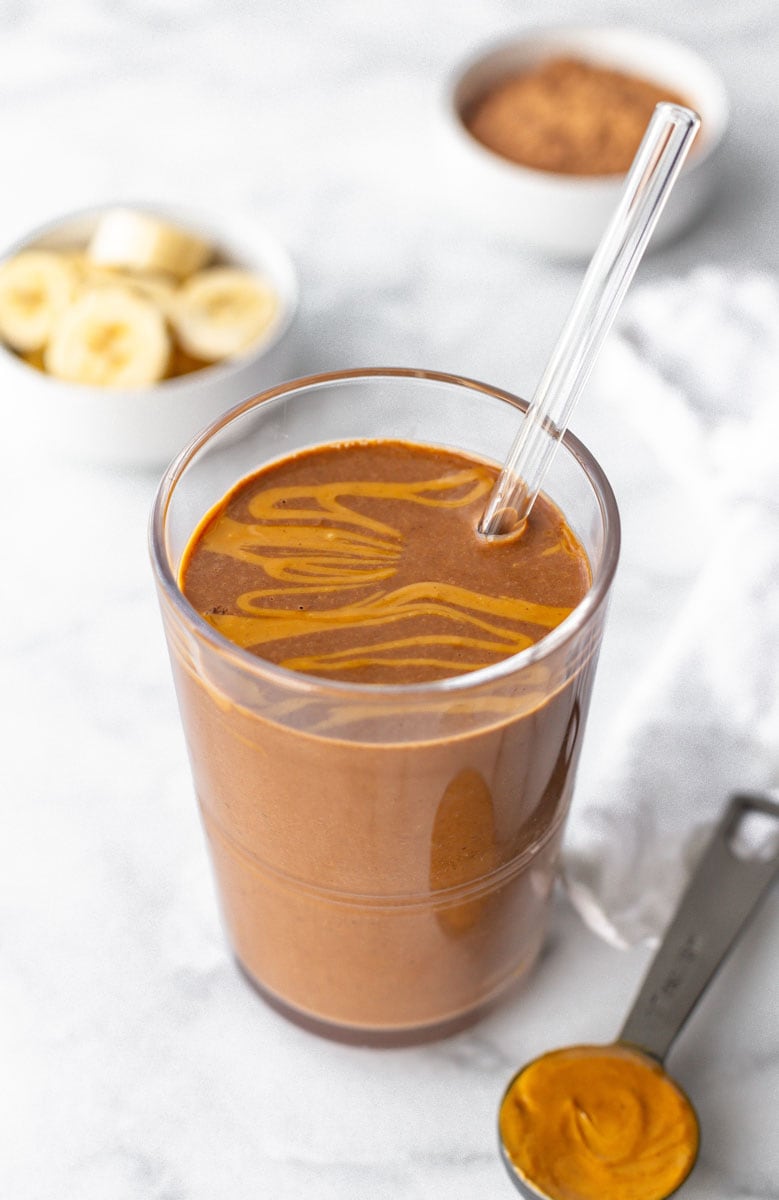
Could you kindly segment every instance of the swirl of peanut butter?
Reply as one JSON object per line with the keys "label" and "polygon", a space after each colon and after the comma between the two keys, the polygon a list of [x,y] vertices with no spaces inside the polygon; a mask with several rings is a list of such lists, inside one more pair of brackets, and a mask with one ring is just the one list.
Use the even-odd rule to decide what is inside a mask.
{"label": "swirl of peanut butter", "polygon": [[[339,678],[382,669],[403,681],[408,674],[432,678],[472,671],[523,650],[561,622],[571,612],[572,604],[540,603],[505,587],[497,595],[475,588],[476,574],[468,587],[450,573],[435,573],[435,541],[446,536],[447,526],[432,538],[427,530],[449,512],[459,516],[457,536],[475,538],[475,524],[494,479],[493,470],[459,456],[456,467],[426,478],[313,478],[309,481],[274,487],[273,466],[250,480],[237,516],[229,502],[246,484],[240,485],[198,530],[182,567],[185,593],[190,594],[192,561],[202,561],[204,555],[236,564],[231,573],[220,567],[224,577],[243,581],[209,609],[193,600],[207,621],[231,642],[296,671]],[[540,553],[569,562],[583,557],[558,513],[558,528]],[[308,456],[317,472],[326,464],[321,450]],[[427,466],[440,467],[427,449]],[[337,451],[342,457],[351,450],[347,445]]]}
{"label": "swirl of peanut butter", "polygon": [[637,1050],[617,1044],[604,1046],[576,1046],[549,1053],[529,1064],[512,1082],[502,1102],[499,1119],[501,1138],[507,1155],[520,1177],[551,1200],[664,1200],[682,1183],[695,1163],[699,1137],[697,1119],[687,1098],[658,1064]]}

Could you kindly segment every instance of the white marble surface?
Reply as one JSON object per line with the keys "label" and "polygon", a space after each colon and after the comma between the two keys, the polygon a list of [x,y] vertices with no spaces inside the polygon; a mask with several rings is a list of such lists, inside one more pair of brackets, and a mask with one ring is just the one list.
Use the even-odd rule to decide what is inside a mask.
{"label": "white marble surface", "polygon": [[[379,1053],[330,1045],[293,1028],[263,1006],[235,972],[220,933],[146,557],[145,524],[155,479],[54,463],[36,476],[6,435],[2,446],[3,566],[0,918],[0,1195],[18,1200],[294,1200],[313,1192],[322,1200],[464,1200],[512,1194],[494,1149],[494,1109],[514,1065],[548,1046],[612,1036],[641,977],[646,951],[614,951],[590,934],[561,899],[546,954],[532,980],[472,1032],[430,1047]],[[284,236],[304,282],[299,371],[375,362],[461,371],[523,392],[531,388],[579,279],[576,268],[533,260],[455,215],[435,168],[437,86],[451,64],[481,41],[549,14],[543,2],[332,0],[327,4],[62,0],[58,5],[0,2],[0,87],[4,130],[0,241],[61,210],[114,197],[188,201],[248,212]],[[700,1164],[681,1194],[687,1200],[769,1200],[779,1193],[779,897],[775,888],[675,1050],[671,1065],[699,1107],[704,1139]],[[778,272],[776,229],[779,24],[774,0],[608,3],[559,0],[557,18],[630,21],[686,38],[722,69],[735,107],[720,197],[699,229],[643,264],[643,281],[661,281],[701,262]],[[625,517],[626,551],[596,689],[587,753],[592,763],[619,706],[626,665],[648,655],[635,630],[672,612],[684,583],[684,540],[648,589],[641,573],[641,545],[652,496],[636,492],[636,446],[609,425],[609,374],[619,363],[612,351],[574,424],[613,476]],[[718,331],[702,330],[701,355]]]}

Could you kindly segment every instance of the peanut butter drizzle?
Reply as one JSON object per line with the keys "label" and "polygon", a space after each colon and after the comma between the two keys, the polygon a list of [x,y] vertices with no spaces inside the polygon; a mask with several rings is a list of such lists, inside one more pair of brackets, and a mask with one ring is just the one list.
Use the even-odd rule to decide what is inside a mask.
{"label": "peanut butter drizzle", "polygon": [[[246,508],[251,521],[237,520],[226,511],[233,493],[208,517],[188,548],[180,574],[183,581],[196,548],[258,568],[258,576],[278,585],[241,591],[231,599],[231,611],[202,611],[204,618],[227,639],[243,648],[266,648],[279,641],[348,630],[348,645],[273,658],[283,666],[301,672],[334,676],[378,666],[401,673],[424,670],[433,678],[472,671],[525,649],[568,616],[570,606],[540,604],[514,596],[484,594],[449,581],[424,579],[392,588],[381,586],[394,577],[409,542],[400,528],[355,507],[355,501],[379,501],[384,516],[396,501],[437,510],[477,507],[490,490],[494,476],[487,468],[476,464],[431,479],[327,480],[296,485],[260,488],[251,495]],[[563,522],[558,544],[541,553],[582,554]],[[366,640],[366,632],[386,626],[388,634],[401,621],[404,627],[382,640]],[[326,607],[289,603],[292,599],[332,597],[335,603]],[[437,629],[417,631],[408,622],[435,619]],[[517,624],[536,627],[535,637]]]}

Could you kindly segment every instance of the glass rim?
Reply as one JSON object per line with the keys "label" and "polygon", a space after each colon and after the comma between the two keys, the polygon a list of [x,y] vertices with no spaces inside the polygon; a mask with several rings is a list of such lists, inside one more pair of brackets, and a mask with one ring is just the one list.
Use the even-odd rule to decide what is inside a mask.
{"label": "glass rim", "polygon": [[615,496],[603,469],[583,443],[568,429],[560,441],[582,470],[596,498],[606,536],[600,573],[582,600],[560,624],[526,649],[478,670],[427,682],[406,684],[376,684],[344,682],[294,671],[256,656],[218,633],[192,606],[181,591],[167,555],[165,540],[166,517],[176,486],[201,449],[218,433],[247,412],[270,400],[307,389],[351,380],[388,379],[398,378],[428,381],[480,392],[504,402],[524,413],[529,403],[507,391],[464,376],[417,368],[378,367],[349,369],[314,374],[284,382],[235,405],[197,433],[168,466],[157,488],[149,520],[149,549],[157,581],[174,610],[195,635],[247,673],[293,691],[326,695],[339,700],[357,697],[363,702],[387,698],[432,698],[471,692],[486,684],[505,679],[543,660],[570,641],[591,621],[606,600],[617,567],[620,545],[620,519]]}

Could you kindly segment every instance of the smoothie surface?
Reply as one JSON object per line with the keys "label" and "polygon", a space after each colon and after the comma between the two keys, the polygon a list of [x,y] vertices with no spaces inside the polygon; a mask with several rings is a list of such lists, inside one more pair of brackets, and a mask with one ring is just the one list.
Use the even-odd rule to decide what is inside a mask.
{"label": "smoothie surface", "polygon": [[498,471],[494,466],[457,452],[392,439],[323,445],[277,461],[238,483],[201,522],[183,556],[180,577],[182,591],[196,610],[228,640],[273,663],[317,677],[368,684],[422,683],[468,673],[519,653],[559,625],[585,595],[592,581],[586,554],[558,508],[544,495],[538,498],[520,539],[488,542],[475,531]]}

